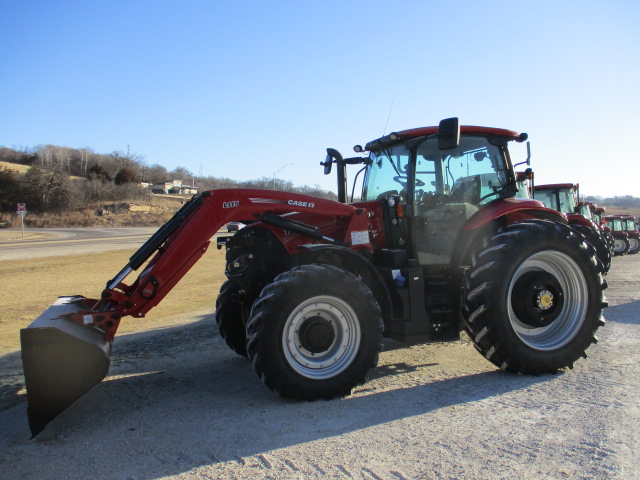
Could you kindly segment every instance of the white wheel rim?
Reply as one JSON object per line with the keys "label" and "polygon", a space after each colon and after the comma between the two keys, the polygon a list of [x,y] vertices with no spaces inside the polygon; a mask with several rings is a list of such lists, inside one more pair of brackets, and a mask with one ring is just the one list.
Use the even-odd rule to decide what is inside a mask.
{"label": "white wheel rim", "polygon": [[[285,322],[282,338],[282,346],[287,362],[296,372],[305,377],[319,380],[331,378],[341,373],[349,367],[357,355],[361,340],[361,331],[357,316],[351,306],[341,299],[333,296],[318,296],[307,299],[296,307]],[[300,337],[300,330],[306,322],[314,318],[318,318],[332,329],[334,337],[330,345],[323,351],[314,353],[304,346],[304,342]]]}
{"label": "white wheel rim", "polygon": [[[509,286],[508,295],[508,313],[512,328],[518,337],[529,347],[537,350],[546,351],[558,349],[570,342],[579,331],[584,321],[588,306],[588,287],[582,271],[575,261],[565,254],[557,251],[543,251],[533,255],[527,259],[518,267]],[[557,318],[549,325],[536,328],[527,324],[517,317],[512,308],[512,293],[517,280],[526,273],[537,270],[546,272],[554,276],[561,286],[564,296],[564,303],[561,311]]]}

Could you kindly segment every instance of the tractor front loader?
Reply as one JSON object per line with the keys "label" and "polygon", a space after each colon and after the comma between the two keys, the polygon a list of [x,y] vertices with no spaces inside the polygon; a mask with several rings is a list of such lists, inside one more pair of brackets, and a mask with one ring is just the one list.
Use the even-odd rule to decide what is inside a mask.
{"label": "tractor front loader", "polygon": [[[375,368],[385,335],[410,344],[456,340],[464,329],[483,357],[501,369],[522,374],[539,374],[571,367],[596,340],[595,332],[603,323],[604,283],[593,248],[562,214],[518,193],[519,186],[508,149],[509,143],[526,141],[526,135],[503,129],[460,125],[455,117],[433,126],[395,132],[353,149],[361,155],[347,159],[331,148],[322,164],[326,174],[337,168],[338,202],[277,191],[219,190],[198,194],[136,252],[125,266],[106,286],[99,299],[62,297],[21,333],[30,427],[35,436],[53,418],[107,375],[111,343],[122,317],[143,317],[156,306],[207,250],[215,233],[230,220],[246,225],[232,235],[217,238],[218,248],[226,248],[226,280],[216,300],[216,321],[220,335],[232,350],[250,359],[252,368],[267,387],[285,398],[311,400],[347,396]],[[348,165],[358,166],[363,174],[361,200],[348,204],[346,174]]]}
{"label": "tractor front loader", "polygon": [[[189,201],[131,257],[128,263],[106,286],[99,299],[90,299],[80,296],[61,297],[31,324],[21,331],[21,349],[28,399],[28,417],[32,433],[37,434],[53,418],[106,376],[108,370],[111,343],[123,316],[140,318],[161,301],[164,297],[208,249],[211,239],[222,226],[232,220],[259,220],[266,214],[265,222],[272,221],[295,230],[301,228],[279,216],[301,210],[302,206],[312,209],[319,218],[328,217],[348,230],[366,232],[366,217],[356,214],[355,207],[312,197],[287,193],[252,190],[220,190],[212,192],[205,192]],[[331,243],[337,242],[324,236],[318,230],[307,229],[305,236]],[[128,275],[142,266],[153,256],[135,281],[129,285],[124,282]]]}

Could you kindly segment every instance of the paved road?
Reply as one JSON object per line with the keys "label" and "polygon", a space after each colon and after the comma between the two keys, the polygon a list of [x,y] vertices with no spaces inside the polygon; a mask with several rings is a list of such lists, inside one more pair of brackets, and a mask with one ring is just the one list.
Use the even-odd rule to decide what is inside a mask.
{"label": "paved road", "polygon": [[75,228],[53,229],[38,229],[37,233],[47,238],[29,239],[28,235],[21,240],[21,230],[3,230],[3,232],[15,232],[15,239],[0,241],[0,261],[33,258],[69,255],[130,248],[136,248],[143,244],[157,229],[156,227],[128,227],[126,228]]}

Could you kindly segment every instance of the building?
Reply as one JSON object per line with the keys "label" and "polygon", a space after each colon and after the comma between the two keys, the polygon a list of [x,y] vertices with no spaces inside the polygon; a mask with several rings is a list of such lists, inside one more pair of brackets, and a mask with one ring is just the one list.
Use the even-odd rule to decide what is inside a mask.
{"label": "building", "polygon": [[169,181],[165,181],[164,183],[154,184],[149,187],[152,193],[163,194],[176,194],[189,195],[198,193],[198,188],[194,186],[183,185],[181,180],[173,180]]}

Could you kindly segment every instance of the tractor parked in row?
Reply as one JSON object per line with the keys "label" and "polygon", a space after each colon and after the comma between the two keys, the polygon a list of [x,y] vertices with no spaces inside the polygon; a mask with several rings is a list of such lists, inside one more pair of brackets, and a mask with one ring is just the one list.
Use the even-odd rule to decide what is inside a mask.
{"label": "tractor parked in row", "polygon": [[[251,367],[266,386],[282,397],[304,400],[328,399],[348,395],[375,367],[386,336],[409,344],[455,340],[463,329],[482,356],[498,368],[520,374],[538,374],[572,367],[596,341],[595,332],[603,323],[605,285],[593,248],[562,214],[533,199],[517,198],[518,188],[508,144],[527,140],[527,135],[504,129],[461,125],[455,117],[434,126],[397,131],[355,148],[358,156],[347,159],[330,147],[322,164],[326,174],[337,168],[339,202],[304,195],[270,190],[217,190],[199,193],[133,255],[126,266],[110,280],[99,298],[62,297],[20,334],[32,433],[37,434],[49,421],[107,374],[112,340],[123,317],[142,318],[161,301],[206,251],[215,232],[232,220],[246,225],[233,235],[217,239],[220,247],[226,249],[226,278],[217,298],[215,318],[221,335],[232,350],[249,358]],[[346,165],[359,165],[364,174],[361,201],[346,204]],[[131,282],[126,279],[140,269]]]}
{"label": "tractor parked in row", "polygon": [[535,198],[542,201],[545,205],[563,214],[567,219],[570,226],[581,233],[595,249],[599,264],[600,272],[604,275],[608,274],[611,264],[611,252],[610,245],[603,231],[598,224],[591,219],[591,211],[588,207],[582,210],[579,204],[579,185],[571,183],[563,183],[561,184],[535,185],[533,189]]}
{"label": "tractor parked in row", "polygon": [[634,216],[628,215],[611,215],[605,217],[607,223],[610,228],[615,241],[614,254],[619,256],[629,254],[636,254],[640,249],[640,233],[636,228]]}

